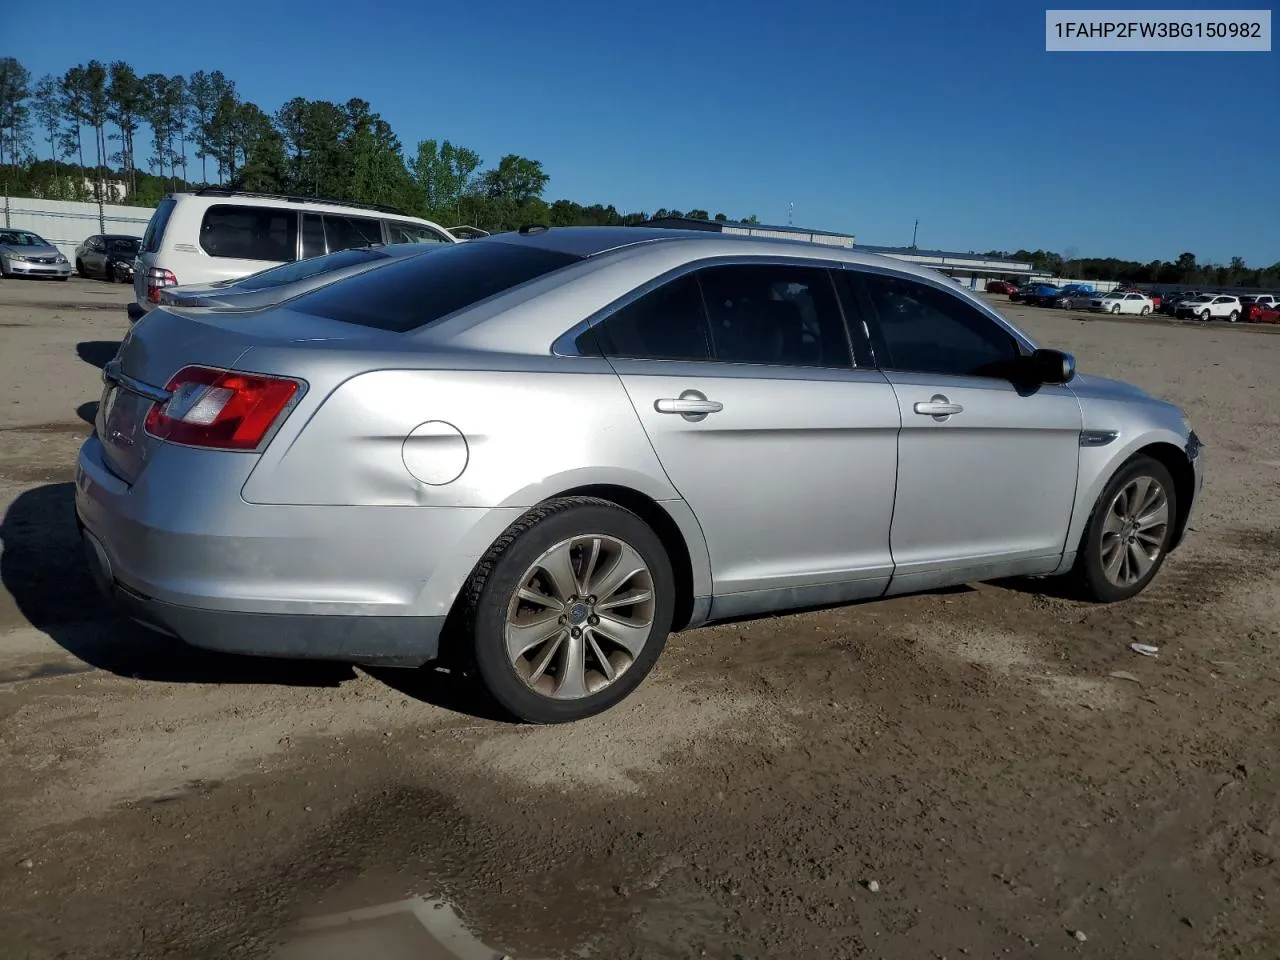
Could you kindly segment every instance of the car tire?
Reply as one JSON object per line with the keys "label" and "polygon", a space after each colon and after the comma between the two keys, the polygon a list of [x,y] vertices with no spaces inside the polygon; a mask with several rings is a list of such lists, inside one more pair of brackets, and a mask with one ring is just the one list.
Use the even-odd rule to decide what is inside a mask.
{"label": "car tire", "polygon": [[1140,313],[1141,316],[1145,317],[1150,315],[1152,311],[1150,306],[1144,305],[1141,310]]}
{"label": "car tire", "polygon": [[[504,532],[478,563],[460,597],[462,635],[469,643],[470,665],[495,701],[513,717],[529,723],[545,724],[579,720],[611,708],[633,691],[650,671],[665,645],[674,614],[675,584],[670,560],[658,536],[639,516],[608,501],[587,497],[568,497],[551,500],[529,511]],[[613,563],[636,567],[637,571],[608,586]],[[575,579],[571,585],[557,584],[548,567]],[[604,587],[609,595],[597,598],[584,591]],[[576,581],[594,560],[586,586]],[[645,598],[625,605],[617,602],[623,596]],[[523,642],[516,639],[520,630],[531,631]]]}
{"label": "car tire", "polygon": [[[1176,490],[1171,474],[1161,462],[1144,455],[1137,455],[1124,463],[1107,484],[1095,503],[1082,537],[1072,575],[1079,594],[1084,599],[1100,603],[1113,603],[1131,598],[1146,588],[1162,566],[1174,537],[1177,514]],[[1144,527],[1133,523],[1135,517],[1155,518]]]}
{"label": "car tire", "polygon": [[88,276],[83,263],[79,258],[76,258],[75,263],[75,272],[83,278],[87,278]]}
{"label": "car tire", "polygon": [[1210,322],[1212,318],[1210,311],[1206,309],[1200,315],[1200,319],[1204,322]]}
{"label": "car tire", "polygon": [[1227,318],[1229,323],[1234,323],[1238,321],[1239,317],[1239,312],[1233,309],[1229,314]]}
{"label": "car tire", "polygon": [[1121,310],[1119,304],[1115,304],[1111,309],[1111,313],[1114,315],[1120,314]]}
{"label": "car tire", "polygon": [[113,264],[109,262],[105,264],[103,278],[106,283],[113,284],[117,282],[115,275]]}

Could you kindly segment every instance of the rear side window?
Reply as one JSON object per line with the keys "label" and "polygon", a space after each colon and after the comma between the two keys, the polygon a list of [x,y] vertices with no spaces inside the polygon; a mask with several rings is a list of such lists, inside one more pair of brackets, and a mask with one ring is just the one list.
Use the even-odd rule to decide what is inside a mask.
{"label": "rear side window", "polygon": [[213,257],[283,262],[296,260],[298,222],[297,212],[289,209],[222,204],[209,206],[204,215],[200,231],[200,247]]}
{"label": "rear side window", "polygon": [[159,250],[167,223],[176,205],[176,201],[171,198],[166,198],[161,201],[149,222],[142,239],[141,252],[148,253],[153,253]]}
{"label": "rear side window", "polygon": [[697,278],[692,274],[686,274],[647,293],[613,313],[579,337],[576,345],[580,353],[597,353],[591,338],[595,336],[600,352],[609,357],[664,360],[705,361],[711,357],[705,312]]}
{"label": "rear side window", "polygon": [[451,244],[426,256],[408,258],[346,279],[293,300],[289,306],[296,311],[358,325],[402,333],[430,324],[468,306],[582,260],[580,256],[497,241]]}
{"label": "rear side window", "polygon": [[323,215],[325,235],[330,253],[337,251],[382,243],[382,230],[380,221],[375,219],[329,214]]}

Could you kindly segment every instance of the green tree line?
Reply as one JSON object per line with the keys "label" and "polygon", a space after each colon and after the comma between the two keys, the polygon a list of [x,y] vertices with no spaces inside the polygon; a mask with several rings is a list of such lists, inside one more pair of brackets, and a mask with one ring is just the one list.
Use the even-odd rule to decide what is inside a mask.
{"label": "green tree line", "polygon": [[[407,153],[389,124],[365,100],[354,98],[342,103],[294,97],[271,114],[239,95],[234,82],[218,69],[185,75],[141,74],[125,61],[87,63],[35,80],[16,58],[0,57],[0,176],[9,195],[75,200],[102,200],[151,207],[167,192],[209,185],[382,205],[450,225],[468,223],[494,232],[533,222],[556,226],[633,224],[648,219],[646,212],[621,212],[613,206],[543,199],[550,178],[538,161],[511,153],[487,168],[476,151],[448,140],[425,139]],[[681,216],[681,211],[660,209],[656,215]],[[692,210],[688,216],[710,217],[706,210]]]}
{"label": "green tree line", "polygon": [[1031,251],[1021,249],[1013,252],[991,250],[984,255],[1029,262],[1037,269],[1047,271],[1056,276],[1087,280],[1117,281],[1122,283],[1222,287],[1269,288],[1280,287],[1280,261],[1266,268],[1249,268],[1241,257],[1233,257],[1228,265],[1200,264],[1193,252],[1184,252],[1174,261],[1155,260],[1145,263],[1114,258],[1079,258],[1072,251],[1062,254],[1041,250]]}

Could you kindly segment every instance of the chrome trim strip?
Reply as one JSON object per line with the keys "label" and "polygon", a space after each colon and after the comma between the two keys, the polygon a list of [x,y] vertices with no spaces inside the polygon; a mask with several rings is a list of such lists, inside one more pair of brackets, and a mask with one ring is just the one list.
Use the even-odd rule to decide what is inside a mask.
{"label": "chrome trim strip", "polygon": [[157,403],[166,402],[172,395],[169,391],[155,387],[120,373],[121,362],[117,359],[113,359],[104,366],[102,375],[104,382],[117,385],[133,393]]}

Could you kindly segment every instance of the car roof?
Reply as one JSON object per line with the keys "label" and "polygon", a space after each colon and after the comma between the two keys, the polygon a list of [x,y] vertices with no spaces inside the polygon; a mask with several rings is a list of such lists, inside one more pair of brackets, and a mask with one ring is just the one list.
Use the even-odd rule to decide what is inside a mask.
{"label": "car roof", "polygon": [[807,241],[722,233],[713,231],[644,227],[554,227],[497,234],[469,242],[474,243],[505,243],[525,245],[586,258],[646,245],[697,244],[697,258],[753,255],[766,257],[809,258],[883,268],[936,280],[939,274],[931,268],[885,255]]}
{"label": "car roof", "polygon": [[353,216],[365,216],[427,224],[445,230],[439,224],[421,217],[371,206],[364,206],[354,203],[314,200],[303,197],[294,198],[250,192],[229,191],[204,193],[183,191],[168,194],[168,198],[181,205],[198,202],[204,206],[225,205],[293,209]]}

